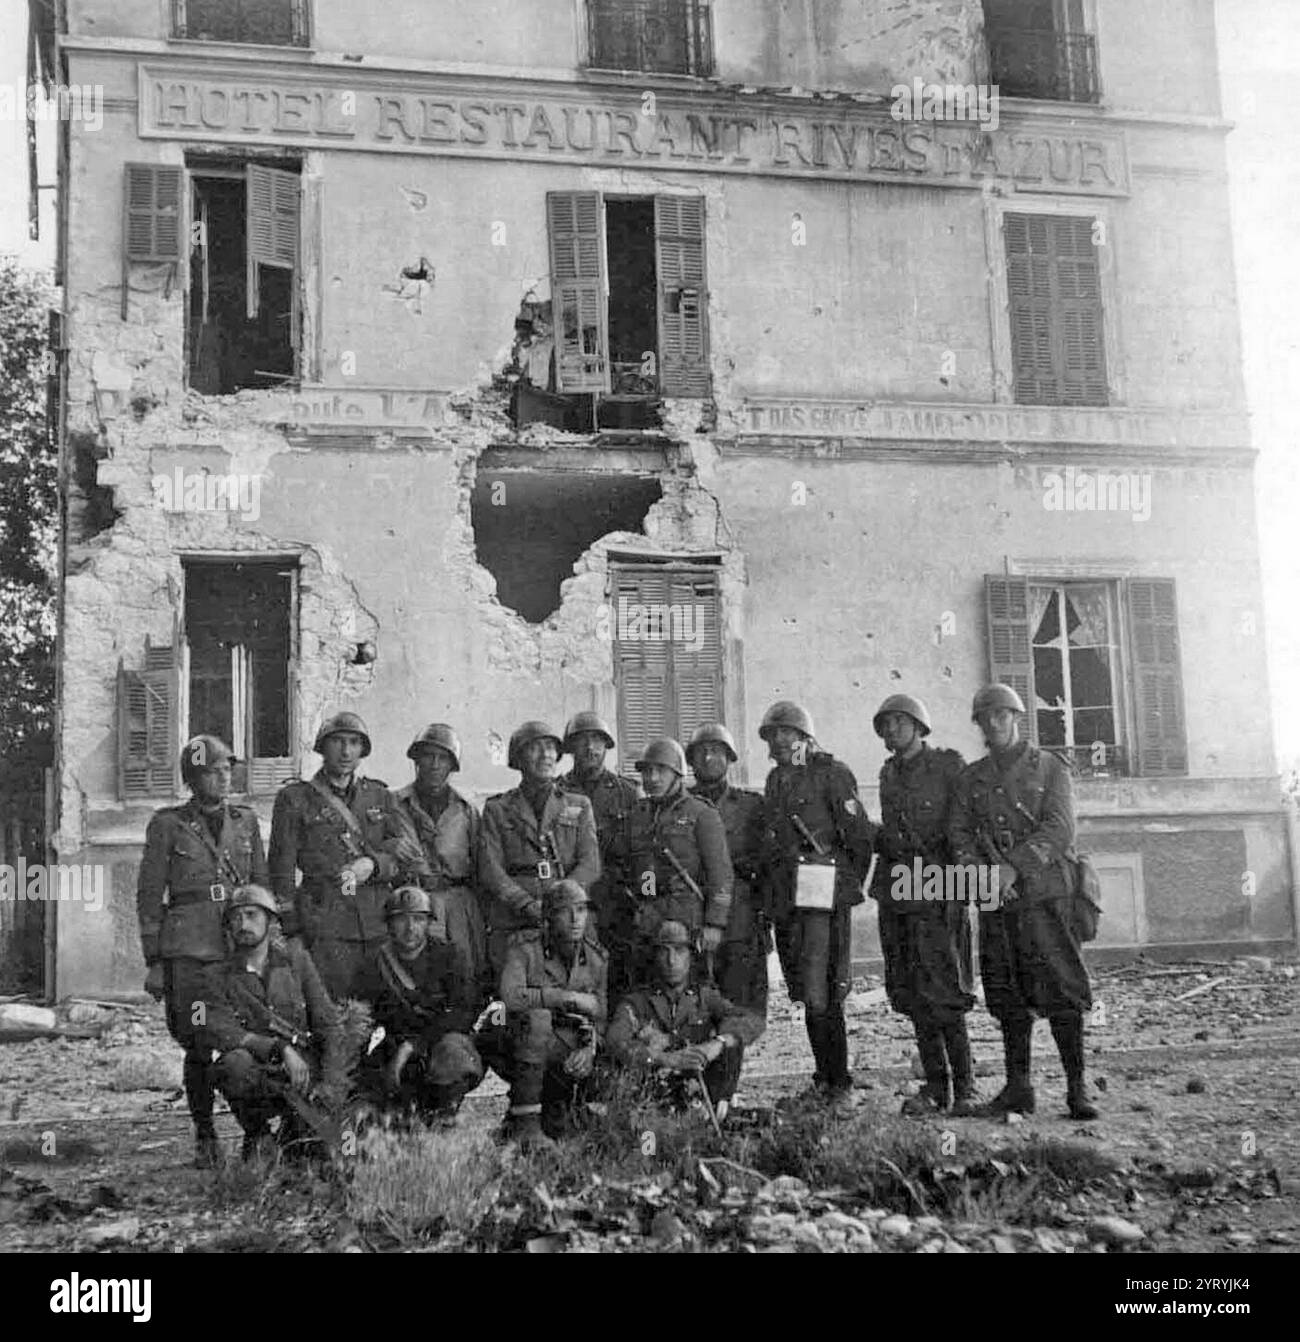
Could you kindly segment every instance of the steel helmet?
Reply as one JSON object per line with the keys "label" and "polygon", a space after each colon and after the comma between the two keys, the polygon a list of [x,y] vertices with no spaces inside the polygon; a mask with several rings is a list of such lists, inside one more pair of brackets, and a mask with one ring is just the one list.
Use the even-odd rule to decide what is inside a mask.
{"label": "steel helmet", "polygon": [[434,911],[431,893],[415,885],[405,885],[389,892],[384,904],[384,916],[386,920],[401,912],[432,915]]}
{"label": "steel helmet", "polygon": [[507,763],[510,768],[521,769],[520,757],[523,748],[533,741],[540,739],[550,739],[555,742],[557,755],[563,753],[563,741],[547,723],[539,720],[530,720],[522,725],[511,735],[508,746]]}
{"label": "steel helmet", "polygon": [[781,726],[792,727],[810,738],[815,738],[815,731],[811,716],[806,709],[792,701],[778,701],[767,710],[759,729],[759,737],[766,741],[774,728]]}
{"label": "steel helmet", "polygon": [[263,909],[270,917],[280,918],[280,910],[276,900],[269,890],[256,884],[247,884],[237,888],[228,901],[226,911],[227,917],[232,910],[242,907],[255,907]]}
{"label": "steel helmet", "polygon": [[660,924],[655,936],[655,947],[685,947],[690,948],[692,944],[691,935],[685,924],[675,920],[666,920]]}
{"label": "steel helmet", "polygon": [[922,737],[930,735],[931,723],[927,708],[919,699],[903,694],[896,694],[887,697],[880,706],[873,717],[873,727],[877,735],[883,737],[881,719],[886,715],[892,713],[902,713],[911,716],[916,723]]}
{"label": "steel helmet", "polygon": [[327,718],[318,731],[313,747],[314,751],[319,754],[326,739],[333,735],[345,733],[354,733],[360,736],[363,742],[362,759],[370,754],[372,747],[371,739],[365,724],[359,715],[345,710]]}
{"label": "steel helmet", "polygon": [[597,733],[602,737],[607,748],[612,750],[615,745],[614,739],[605,721],[595,711],[583,711],[574,715],[569,721],[565,729],[562,752],[571,753],[571,740],[580,733],[589,732]]}
{"label": "steel helmet", "polygon": [[199,735],[187,742],[181,751],[180,764],[182,778],[186,784],[191,783],[197,774],[225,762],[237,762],[231,749],[217,737],[210,735]]}
{"label": "steel helmet", "polygon": [[635,766],[638,772],[642,772],[647,765],[658,765],[667,767],[683,777],[686,770],[686,759],[681,746],[675,739],[663,737],[653,739],[648,742]]}
{"label": "steel helmet", "polygon": [[1004,683],[993,683],[980,688],[974,696],[972,708],[972,721],[977,720],[981,713],[993,709],[1009,709],[1019,713],[1027,712],[1022,699],[1014,688]]}
{"label": "steel helmet", "polygon": [[428,726],[412,741],[406,753],[408,759],[414,760],[430,746],[435,746],[444,750],[451,756],[453,763],[453,771],[459,771],[461,750],[459,739],[453,728],[446,723],[433,723]]}
{"label": "steel helmet", "polygon": [[725,725],[720,723],[706,723],[699,726],[692,736],[686,750],[688,761],[696,746],[715,741],[725,746],[730,762],[735,763],[738,757],[734,736]]}

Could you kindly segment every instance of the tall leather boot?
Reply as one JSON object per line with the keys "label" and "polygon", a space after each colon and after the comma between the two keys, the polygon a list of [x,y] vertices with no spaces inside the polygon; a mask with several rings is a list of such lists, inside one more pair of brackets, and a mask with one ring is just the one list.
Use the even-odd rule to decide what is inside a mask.
{"label": "tall leather boot", "polygon": [[1080,1012],[1054,1013],[1048,1020],[1060,1055],[1067,1081],[1067,1106],[1071,1118],[1086,1121],[1099,1117],[1099,1111],[1088,1096],[1085,1079],[1083,1018]]}
{"label": "tall leather boot", "polygon": [[815,1064],[813,1083],[818,1090],[823,1090],[831,1085],[831,1074],[828,1063],[826,1041],[825,1017],[819,1015],[815,1016],[806,1012],[805,1017],[806,1030]]}
{"label": "tall leather boot", "polygon": [[189,1110],[195,1129],[195,1168],[212,1169],[218,1161],[219,1149],[213,1118],[215,1087],[208,1054],[187,1051],[183,1066],[183,1084]]}
{"label": "tall leather boot", "polygon": [[975,1085],[973,1061],[965,1017],[959,1014],[953,1019],[944,1021],[941,1027],[952,1077],[953,1097],[952,1114],[961,1117],[970,1116],[976,1112],[979,1103]]}
{"label": "tall leather boot", "polygon": [[517,1061],[510,1093],[510,1104],[501,1133],[501,1139],[527,1149],[554,1149],[554,1143],[544,1131],[542,1125],[542,1098],[544,1083],[544,1067],[542,1063]]}
{"label": "tall leather boot", "polygon": [[937,1023],[928,1015],[917,1014],[913,1021],[925,1081],[920,1091],[904,1101],[901,1112],[903,1116],[918,1117],[947,1110],[950,1105],[948,1064],[943,1033]]}
{"label": "tall leather boot", "polygon": [[1032,1114],[1035,1107],[1035,1096],[1030,1081],[1031,1046],[1033,1018],[1030,1014],[1005,1016],[999,1022],[1003,1037],[1006,1073],[1006,1085],[980,1112],[986,1116],[995,1117],[1011,1113]]}

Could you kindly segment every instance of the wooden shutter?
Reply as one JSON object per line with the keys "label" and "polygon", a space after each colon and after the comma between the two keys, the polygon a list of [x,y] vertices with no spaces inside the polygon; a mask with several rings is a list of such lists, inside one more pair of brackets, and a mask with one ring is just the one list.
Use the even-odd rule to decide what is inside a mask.
{"label": "wooden shutter", "polygon": [[567,394],[610,390],[606,294],[601,227],[602,211],[598,192],[556,192],[547,194],[558,391]]}
{"label": "wooden shutter", "polygon": [[126,670],[119,661],[117,690],[119,799],[124,800],[169,797],[179,792],[179,660],[174,646],[154,647],[146,644],[144,667],[138,671]]}
{"label": "wooden shutter", "polygon": [[126,320],[128,313],[129,289],[129,267],[131,262],[178,263],[181,257],[181,198],[183,171],[179,166],[128,162],[125,167],[121,289],[121,319]]}
{"label": "wooden shutter", "polygon": [[1010,685],[1020,696],[1026,707],[1026,733],[1031,740],[1036,740],[1037,728],[1029,613],[1029,583],[1027,578],[1001,575],[986,575],[985,580],[990,680]]}
{"label": "wooden shutter", "polygon": [[614,581],[615,655],[615,681],[618,700],[618,737],[622,772],[635,776],[634,765],[649,740],[657,736],[671,735],[670,656],[668,642],[619,638],[626,628],[630,606],[669,602],[668,572],[647,572],[643,570],[618,570]]}
{"label": "wooden shutter", "polygon": [[300,180],[298,174],[249,163],[246,168],[247,314],[250,319],[259,315],[259,266],[270,266],[291,270],[296,269],[298,256]]}
{"label": "wooden shutter", "polygon": [[1175,585],[1171,579],[1133,579],[1125,584],[1132,656],[1137,745],[1137,770],[1138,776],[1186,775],[1188,770]]}
{"label": "wooden shutter", "polygon": [[1091,217],[1007,213],[1004,228],[1015,400],[1025,404],[1103,405],[1108,403],[1100,277]]}
{"label": "wooden shutter", "polygon": [[670,603],[693,613],[691,645],[677,638],[670,643],[672,666],[672,697],[675,710],[675,729],[671,734],[684,745],[702,723],[722,721],[722,647],[720,627],[720,600],[716,575],[673,573],[670,578]]}
{"label": "wooden shutter", "polygon": [[659,196],[655,197],[658,286],[660,386],[664,395],[700,398],[709,394],[709,371],[707,341],[707,295],[704,266],[704,201],[698,196]]}

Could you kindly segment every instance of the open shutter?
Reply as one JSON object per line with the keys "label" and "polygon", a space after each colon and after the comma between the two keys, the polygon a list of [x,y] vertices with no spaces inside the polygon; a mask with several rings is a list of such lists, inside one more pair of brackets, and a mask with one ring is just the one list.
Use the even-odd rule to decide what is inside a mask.
{"label": "open shutter", "polygon": [[598,192],[556,192],[547,194],[548,228],[550,243],[553,309],[557,355],[557,386],[560,393],[608,392],[610,384],[606,295],[601,228],[601,204]]}
{"label": "open shutter", "polygon": [[1027,578],[1001,575],[986,575],[985,580],[990,679],[1011,686],[1020,696],[1026,707],[1026,731],[1030,740],[1037,740],[1037,728],[1029,615],[1029,583]]}
{"label": "open shutter", "polygon": [[[671,669],[669,643],[638,636],[638,618],[632,607],[669,602],[668,573],[637,570],[618,570],[614,583],[615,614],[615,680],[618,703],[618,732],[621,771],[635,777],[634,765],[651,738],[673,734],[670,689]],[[630,632],[631,638],[619,637]]]}
{"label": "open shutter", "polygon": [[178,263],[181,258],[181,197],[183,171],[180,167],[159,164],[129,163],[125,165],[122,261],[121,319],[125,320],[128,314],[129,268],[131,262]]}
{"label": "open shutter", "polygon": [[264,265],[295,271],[298,257],[300,181],[298,174],[249,163],[246,168],[247,288],[247,314],[250,319],[259,315],[259,268]]}
{"label": "open shutter", "polygon": [[700,398],[709,394],[709,372],[706,323],[707,296],[704,265],[704,201],[698,196],[659,196],[655,197],[658,286],[660,385],[664,395]]}
{"label": "open shutter", "polygon": [[156,647],[146,645],[144,667],[138,671],[126,670],[119,662],[117,707],[118,719],[118,768],[119,796],[122,801],[175,796],[179,790],[178,758],[179,754],[179,667],[174,646]]}
{"label": "open shutter", "polygon": [[1132,579],[1125,584],[1132,654],[1137,744],[1138,776],[1187,775],[1188,769],[1175,584],[1167,579]]}

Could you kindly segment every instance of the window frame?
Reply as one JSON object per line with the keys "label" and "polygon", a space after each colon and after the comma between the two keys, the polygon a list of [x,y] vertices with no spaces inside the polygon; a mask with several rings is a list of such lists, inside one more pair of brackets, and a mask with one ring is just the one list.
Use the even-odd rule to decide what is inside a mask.
{"label": "window frame", "polygon": [[[695,81],[710,81],[717,78],[716,44],[714,34],[712,0],[666,0],[667,3],[680,3],[684,10],[695,10],[702,18],[704,33],[700,51],[702,69],[673,70],[631,69],[620,66],[597,64],[595,58],[596,0],[575,0],[577,11],[577,50],[579,67],[585,72],[603,76],[642,77],[649,76],[659,79],[677,79]],[[689,64],[692,33],[688,19],[687,43]],[[656,0],[629,0],[633,4],[652,5]]]}
{"label": "window frame", "polygon": [[[992,351],[992,401],[997,404],[1063,413],[1099,413],[1128,407],[1128,379],[1124,359],[1120,307],[1122,248],[1115,223],[1116,213],[1112,203],[1085,197],[1036,197],[1019,194],[1008,200],[984,192],[983,207]],[[1011,329],[1011,303],[1004,226],[1006,214],[1035,214],[1082,217],[1101,223],[1106,241],[1099,247],[1098,272],[1101,298],[1103,353],[1107,375],[1108,399],[1104,405],[1047,404],[1020,402],[1015,399],[1015,370]]]}
{"label": "window frame", "polygon": [[248,39],[216,39],[191,36],[185,31],[187,24],[187,0],[170,0],[170,19],[169,40],[180,42],[195,42],[203,45],[236,46],[254,46],[276,51],[291,50],[311,50],[314,45],[314,16],[312,0],[284,0],[290,9],[291,26],[298,30],[288,43],[278,43],[255,41]]}
{"label": "window frame", "polygon": [[[1105,93],[1102,75],[1101,49],[1098,30],[1098,8],[1096,0],[1052,0],[1054,31],[1058,36],[1091,38],[1092,51],[1092,71],[1095,96],[1091,98],[1054,98],[1023,94],[1005,94],[1020,101],[1049,103],[1058,106],[1081,107],[1099,107],[1104,105]],[[984,51],[989,81],[996,83],[987,7],[982,2]],[[1079,23],[1072,22],[1069,10],[1076,6],[1080,14]],[[1069,73],[1069,83],[1074,87],[1073,69]]]}

